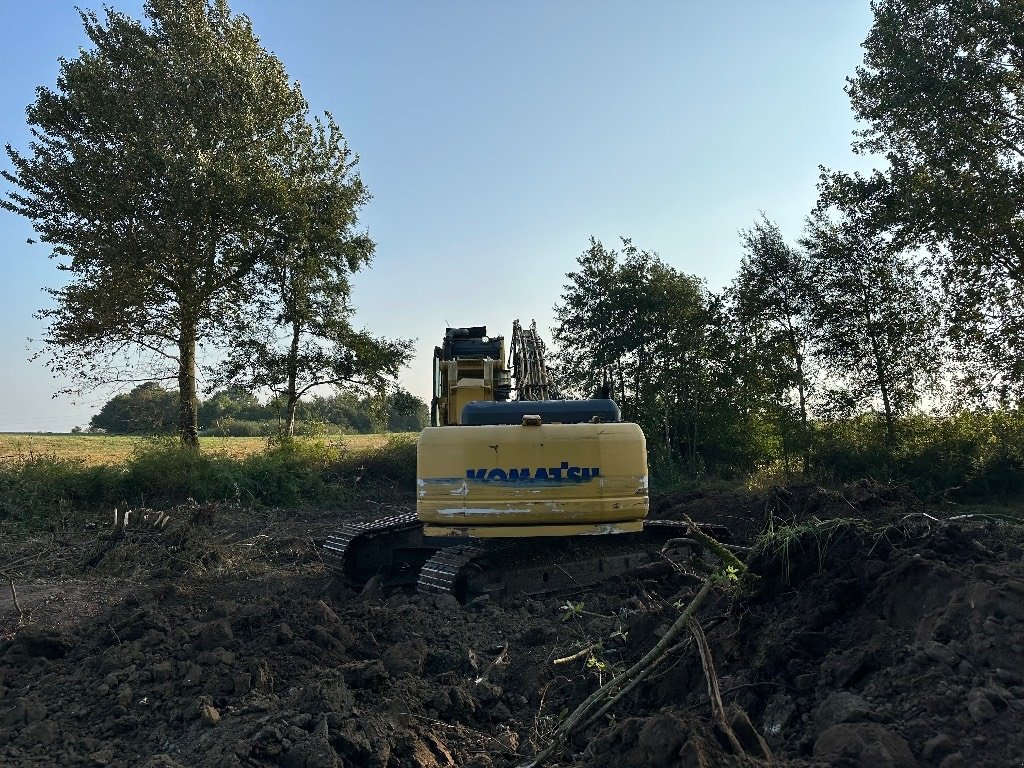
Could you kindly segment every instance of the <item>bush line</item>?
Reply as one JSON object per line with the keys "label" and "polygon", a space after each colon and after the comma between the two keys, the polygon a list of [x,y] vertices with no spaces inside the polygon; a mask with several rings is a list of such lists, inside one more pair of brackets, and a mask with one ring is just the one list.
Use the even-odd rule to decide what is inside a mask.
{"label": "bush line", "polygon": [[199,503],[226,502],[252,507],[328,507],[373,498],[413,499],[416,473],[415,439],[395,437],[376,448],[347,449],[344,444],[321,440],[292,439],[272,442],[266,451],[241,458],[186,450],[172,440],[154,440],[139,448],[127,462],[115,465],[88,466],[81,460],[48,455],[35,455],[0,465],[0,520],[40,526],[73,512],[125,506],[161,508],[194,500]]}

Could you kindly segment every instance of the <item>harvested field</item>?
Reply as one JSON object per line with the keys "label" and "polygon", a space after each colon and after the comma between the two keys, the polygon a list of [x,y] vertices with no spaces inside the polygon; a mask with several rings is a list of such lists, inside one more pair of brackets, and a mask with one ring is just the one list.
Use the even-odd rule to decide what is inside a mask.
{"label": "harvested field", "polygon": [[[699,588],[700,576],[684,573],[644,582],[621,579],[587,594],[457,604],[454,599],[357,591],[331,584],[310,541],[324,537],[339,520],[393,514],[395,507],[289,514],[195,505],[172,509],[166,527],[130,526],[123,540],[108,539],[97,517],[92,526],[0,544],[0,762],[12,766],[418,766],[508,767],[524,764],[548,744],[559,722],[600,685],[653,647]],[[678,645],[644,682],[554,753],[546,765],[628,768],[647,766],[1010,766],[1024,754],[1024,538],[1019,525],[981,516],[945,522],[908,508],[896,494],[864,483],[839,493],[806,486],[754,497],[689,494],[655,499],[655,514],[729,525],[740,544],[753,545],[768,525],[776,531],[768,546],[746,555],[752,576],[737,585],[718,584],[699,612],[734,741],[713,717],[700,656],[688,641]]]}

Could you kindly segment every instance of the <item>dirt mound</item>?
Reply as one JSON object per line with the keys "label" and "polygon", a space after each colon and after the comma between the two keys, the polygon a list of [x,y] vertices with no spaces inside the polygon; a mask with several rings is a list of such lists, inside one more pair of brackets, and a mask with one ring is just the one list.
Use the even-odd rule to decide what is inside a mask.
{"label": "dirt mound", "polygon": [[[87,531],[61,539],[59,556],[23,559],[40,544],[0,545],[0,562],[26,595],[20,615],[9,596],[0,599],[0,764],[16,766],[338,766],[503,768],[522,764],[548,743],[559,721],[604,682],[645,654],[667,630],[696,590],[692,574],[641,582],[619,580],[588,594],[457,604],[453,599],[333,588],[310,541],[330,530],[338,518],[313,512],[299,518],[214,510],[213,514],[181,513],[160,529],[131,530],[115,543]],[[1018,526],[973,520],[939,522],[914,512],[885,490],[863,487],[860,494],[794,488],[759,497],[677,497],[654,504],[661,517],[681,513],[716,525],[746,515],[739,542],[749,544],[771,524],[777,534],[748,557],[752,573],[738,587],[718,588],[699,615],[713,654],[733,741],[712,716],[701,659],[685,643],[600,720],[573,737],[548,764],[599,767],[808,765],[1010,766],[1024,751],[1024,551]]]}

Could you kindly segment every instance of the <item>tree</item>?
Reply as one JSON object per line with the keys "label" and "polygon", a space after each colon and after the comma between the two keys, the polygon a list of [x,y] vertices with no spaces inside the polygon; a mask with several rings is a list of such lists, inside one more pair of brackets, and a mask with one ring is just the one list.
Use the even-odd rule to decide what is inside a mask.
{"label": "tree", "polygon": [[262,293],[254,291],[255,301],[235,325],[229,345],[231,352],[222,373],[224,380],[239,382],[252,389],[266,388],[285,399],[285,433],[293,435],[297,406],[302,396],[318,387],[341,385],[383,391],[392,382],[411,351],[411,341],[379,338],[351,327],[350,275],[371,262],[374,244],[365,233],[356,232],[358,210],[370,197],[354,168],[356,161],[335,121],[329,115],[311,125],[301,118],[289,126],[290,145],[285,164],[288,215],[279,227],[272,254],[253,271],[253,279],[267,289]]}
{"label": "tree", "polygon": [[558,381],[559,389],[569,395],[580,397],[592,396],[601,389],[609,375],[620,405],[628,409],[622,377],[619,373],[621,366],[618,328],[620,324],[619,309],[614,302],[619,277],[618,253],[605,248],[596,238],[590,237],[590,247],[577,258],[577,269],[567,274],[560,303],[554,309],[557,325],[552,331],[555,344],[552,371]]}
{"label": "tree", "polygon": [[2,175],[16,187],[0,205],[27,217],[71,280],[65,287],[48,290],[57,305],[38,314],[50,323],[44,339],[51,369],[89,386],[124,378],[126,361],[131,362],[132,377],[178,380],[178,430],[184,444],[197,447],[196,358],[199,344],[216,338],[250,296],[255,284],[246,277],[271,253],[276,233],[289,214],[281,158],[288,155],[288,128],[302,121],[308,109],[297,86],[290,83],[279,60],[260,46],[247,17],[231,14],[225,0],[147,0],[143,10],[149,26],[108,8],[103,22],[92,11],[80,14],[92,47],[73,59],[61,59],[56,89],[41,87],[27,113],[34,137],[28,155],[6,146],[14,170]]}
{"label": "tree", "polygon": [[299,404],[298,419],[337,426],[346,431],[364,433],[387,431],[394,432],[421,431],[429,422],[429,408],[424,401],[401,388],[383,397],[361,394],[351,390],[343,390],[326,397],[315,395]]}
{"label": "tree", "polygon": [[387,399],[388,419],[387,427],[389,432],[419,432],[429,425],[430,420],[429,407],[424,401],[405,390],[400,389]]}
{"label": "tree", "polygon": [[761,220],[740,233],[744,251],[739,272],[732,285],[729,297],[739,339],[736,352],[746,362],[738,382],[745,393],[742,400],[764,408],[777,426],[782,442],[784,455],[788,455],[789,443],[795,443],[802,456],[804,473],[809,469],[808,358],[811,335],[808,310],[812,292],[806,255],[787,244],[778,226],[762,215]]}
{"label": "tree", "polygon": [[936,259],[959,348],[977,363],[986,361],[1001,395],[1019,397],[1024,390],[1024,318],[1020,297],[1024,287],[1024,7],[1019,0],[874,0],[874,25],[864,45],[865,57],[846,87],[857,117],[865,123],[854,148],[884,156],[889,167],[870,176],[825,174],[831,201],[870,201],[877,228],[889,227],[905,245],[919,243],[929,247]]}
{"label": "tree", "polygon": [[714,311],[710,297],[699,278],[678,271],[666,263],[656,254],[638,249],[626,239],[623,249],[624,260],[619,269],[615,296],[620,374],[633,404],[634,418],[646,428],[656,446],[659,442],[665,456],[685,460],[695,471],[697,464],[698,446],[703,440],[704,415],[714,397],[706,379],[710,372],[708,355],[709,320]]}
{"label": "tree", "polygon": [[722,299],[709,292],[698,278],[676,270],[654,253],[641,250],[624,238],[621,252],[609,250],[592,237],[589,248],[577,259],[578,270],[568,273],[560,303],[554,307],[558,324],[552,331],[560,388],[578,395],[592,395],[600,386],[605,372],[610,372],[616,398],[626,418],[640,423],[648,437],[648,444],[658,457],[688,465],[693,473],[713,463],[722,468],[735,462],[744,442],[738,435],[743,417],[732,404],[731,347]]}
{"label": "tree", "polygon": [[134,434],[157,435],[172,434],[176,420],[177,401],[174,393],[153,382],[148,382],[133,388],[130,392],[117,395],[107,402],[90,421],[90,430],[100,430],[113,434]]}
{"label": "tree", "polygon": [[895,437],[895,419],[915,408],[937,377],[941,357],[938,345],[938,308],[918,269],[890,238],[872,228],[865,217],[855,210],[835,211],[820,206],[809,219],[802,243],[809,253],[809,279],[814,288],[809,294],[809,317],[815,329],[813,340],[815,357],[829,373],[831,406],[844,414],[868,405],[881,404],[890,443]]}
{"label": "tree", "polygon": [[198,411],[201,425],[207,429],[215,426],[227,420],[258,421],[266,421],[272,419],[273,415],[265,406],[261,405],[256,395],[243,387],[235,385],[222,388],[214,392],[205,400],[200,402]]}

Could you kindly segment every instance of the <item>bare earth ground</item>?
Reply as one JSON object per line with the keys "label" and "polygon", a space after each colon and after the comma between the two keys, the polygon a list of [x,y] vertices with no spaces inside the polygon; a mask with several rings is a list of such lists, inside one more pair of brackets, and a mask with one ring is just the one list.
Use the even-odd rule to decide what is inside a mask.
{"label": "bare earth ground", "polygon": [[[22,541],[0,533],[0,766],[282,766],[286,767],[518,766],[546,744],[555,725],[603,681],[652,647],[694,592],[696,579],[683,574],[647,582],[620,580],[589,594],[458,605],[453,599],[332,589],[311,541],[323,537],[343,518],[342,512],[272,513],[221,507],[176,508],[165,528],[129,527],[126,538],[113,542],[97,524]],[[804,523],[802,529],[748,563],[756,576],[733,590],[719,589],[698,615],[712,650],[723,698],[744,755],[738,755],[711,718],[706,683],[697,654],[685,646],[601,720],[565,746],[548,765],[636,768],[643,766],[1015,766],[1024,757],[1024,552],[1020,527],[980,517],[944,523],[908,509],[892,493],[865,484],[837,494],[806,486],[756,497],[692,494],[656,499],[654,514],[729,525],[738,544],[750,543],[767,524]],[[383,508],[345,514],[363,520],[397,511]],[[867,522],[852,526],[828,521],[855,517]]]}

